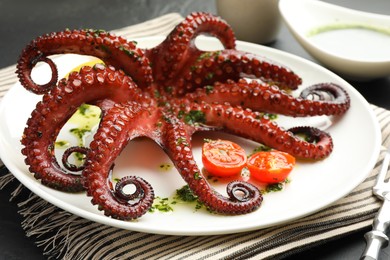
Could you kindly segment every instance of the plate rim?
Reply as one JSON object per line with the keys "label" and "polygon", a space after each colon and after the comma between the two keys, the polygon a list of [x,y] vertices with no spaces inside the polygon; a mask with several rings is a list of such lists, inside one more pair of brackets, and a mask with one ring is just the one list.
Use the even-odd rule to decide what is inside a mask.
{"label": "plate rim", "polygon": [[[37,195],[57,207],[76,215],[93,221],[99,223],[119,228],[141,232],[168,235],[210,235],[229,234],[237,232],[242,232],[261,229],[286,223],[293,221],[319,211],[334,202],[348,194],[362,182],[366,179],[370,172],[373,168],[379,155],[381,144],[381,132],[379,124],[373,111],[369,106],[369,104],[360,93],[347,82],[340,77],[321,66],[315,63],[290,53],[265,46],[240,41],[236,41],[238,49],[248,46],[261,49],[265,49],[280,55],[295,59],[299,62],[307,63],[311,66],[315,66],[323,70],[342,81],[349,86],[349,91],[353,91],[355,95],[367,111],[374,124],[376,145],[373,154],[363,171],[367,173],[363,175],[359,178],[354,180],[349,189],[337,195],[331,202],[327,202],[314,209],[307,211],[303,214],[298,214],[286,220],[262,226],[251,226],[243,228],[237,227],[231,227],[228,229],[215,229],[211,231],[178,231],[172,231],[165,228],[149,230],[142,228],[137,228],[137,225],[124,226],[124,221],[118,220],[81,209],[73,205],[68,204],[66,205],[58,198],[50,195],[40,188],[42,185],[36,179],[32,183],[25,173],[20,175],[16,166],[11,164],[10,160],[1,159],[5,165],[9,170],[20,182]],[[8,91],[0,103],[0,117],[5,109],[4,100],[8,99],[12,92]],[[143,40],[147,41],[151,39],[163,39],[163,36],[153,36],[138,39],[138,41]],[[2,149],[3,145],[0,146],[0,158],[7,158],[5,149]],[[12,88],[19,84],[18,81]],[[0,142],[4,142],[1,138]],[[13,173],[16,171],[18,174]]]}

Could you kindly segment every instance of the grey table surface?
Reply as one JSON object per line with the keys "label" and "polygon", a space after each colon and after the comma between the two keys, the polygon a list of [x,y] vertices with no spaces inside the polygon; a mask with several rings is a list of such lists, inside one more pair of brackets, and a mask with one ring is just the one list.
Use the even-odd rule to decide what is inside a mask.
{"label": "grey table surface", "polygon": [[[216,13],[215,2],[210,0],[121,0],[93,0],[77,1],[73,0],[61,1],[39,0],[0,0],[0,68],[15,64],[20,52],[25,45],[34,38],[45,33],[62,30],[66,28],[92,28],[110,30],[134,24],[151,19],[170,12],[178,12],[184,16],[193,11],[205,11]],[[17,211],[17,207],[14,202],[9,202],[10,193],[14,187],[8,186],[0,191],[0,259],[45,259],[40,248],[34,244],[35,240],[31,238],[27,238],[20,224],[22,220]],[[289,257],[289,259],[318,259],[322,260],[345,259],[358,259],[366,246],[363,236],[368,229],[346,235]],[[367,82],[350,82],[370,103],[390,109],[390,77],[386,77]],[[337,3],[339,5],[360,10],[390,15],[390,0],[326,0],[325,2]],[[269,46],[285,51],[316,62],[296,41],[284,25],[277,40]],[[380,253],[380,259],[390,259],[390,246]]]}

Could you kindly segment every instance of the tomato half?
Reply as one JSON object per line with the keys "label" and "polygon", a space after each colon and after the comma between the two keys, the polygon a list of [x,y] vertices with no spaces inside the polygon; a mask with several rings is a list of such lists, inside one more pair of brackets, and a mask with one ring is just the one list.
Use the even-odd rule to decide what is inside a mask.
{"label": "tomato half", "polygon": [[202,151],[202,160],[204,168],[212,175],[217,176],[223,177],[232,176],[240,173],[242,169],[246,164],[247,158],[245,150],[235,143],[227,140],[209,140],[203,144]]}
{"label": "tomato half", "polygon": [[251,176],[261,182],[268,183],[276,183],[283,182],[287,178],[289,174],[292,170],[295,164],[295,158],[289,154],[284,152],[276,151],[269,151],[265,152],[258,152],[254,154],[248,158],[247,166]]}

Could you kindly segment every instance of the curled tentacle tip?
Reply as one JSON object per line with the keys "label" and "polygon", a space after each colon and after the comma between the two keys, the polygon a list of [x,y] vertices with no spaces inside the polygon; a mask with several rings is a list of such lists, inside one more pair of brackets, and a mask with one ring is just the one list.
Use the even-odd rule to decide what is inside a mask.
{"label": "curled tentacle tip", "polygon": [[[115,191],[114,193],[118,199],[127,202],[143,199],[148,191],[149,193],[148,195],[152,202],[154,198],[154,193],[149,183],[142,178],[133,176],[127,176],[122,178],[116,183],[115,187]],[[126,192],[124,188],[128,186],[133,186],[134,190],[135,191],[127,192]],[[147,185],[148,189],[145,188]]]}
{"label": "curled tentacle tip", "polygon": [[300,95],[301,98],[306,99],[310,98],[314,99],[317,98],[322,101],[327,101],[342,102],[349,103],[350,99],[348,93],[340,86],[334,83],[320,83],[308,87],[303,90]]}
{"label": "curled tentacle tip", "polygon": [[232,201],[239,202],[246,202],[252,199],[258,199],[262,200],[262,196],[260,190],[255,186],[249,183],[241,181],[231,181],[227,186],[227,193],[229,197]]}
{"label": "curled tentacle tip", "polygon": [[[51,90],[56,84],[58,80],[58,70],[56,64],[49,58],[45,57],[40,54],[32,57],[28,60],[19,60],[16,72],[20,81],[23,87],[32,92],[36,94],[44,94]],[[51,78],[47,83],[41,84],[36,83],[33,79],[31,74],[33,69],[39,61],[45,63],[50,66],[51,74]]]}
{"label": "curled tentacle tip", "polygon": [[308,126],[301,126],[297,127],[294,127],[287,130],[295,135],[302,135],[305,142],[311,144],[316,149],[307,150],[307,146],[303,144],[303,148],[301,150],[298,145],[296,148],[297,152],[299,149],[303,154],[303,158],[319,159],[323,159],[330,155],[333,149],[333,142],[332,138],[330,134],[317,128]]}
{"label": "curled tentacle tip", "polygon": [[320,141],[322,139],[320,138],[329,137],[331,136],[327,133],[317,128],[309,126],[299,126],[297,127],[293,127],[287,130],[290,132],[294,134],[294,135],[298,135],[300,134],[304,135],[305,139],[305,141],[312,143],[316,143]]}
{"label": "curled tentacle tip", "polygon": [[62,162],[64,167],[68,170],[74,172],[82,171],[85,167],[84,163],[79,166],[76,165],[69,162],[69,158],[72,154],[76,153],[80,155],[81,154],[83,158],[84,159],[89,151],[91,149],[84,147],[73,146],[65,150],[65,151],[62,157]]}

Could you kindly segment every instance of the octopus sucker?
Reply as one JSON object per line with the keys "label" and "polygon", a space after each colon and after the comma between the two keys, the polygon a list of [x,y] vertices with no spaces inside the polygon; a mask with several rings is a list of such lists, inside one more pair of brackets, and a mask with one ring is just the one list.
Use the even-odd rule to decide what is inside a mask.
{"label": "octopus sucker", "polygon": [[[112,179],[116,159],[130,142],[139,137],[152,139],[167,154],[183,179],[192,191],[207,208],[216,213],[227,215],[247,214],[260,208],[263,198],[258,188],[252,184],[239,180],[233,181],[227,185],[225,195],[218,193],[204,176],[193,155],[191,139],[194,133],[201,131],[222,131],[258,142],[278,150],[287,152],[299,159],[322,160],[331,154],[334,144],[330,134],[310,126],[299,126],[286,130],[268,117],[267,113],[281,114],[292,117],[319,116],[341,116],[347,112],[351,102],[346,89],[332,82],[318,83],[311,86],[303,86],[301,77],[290,68],[262,56],[237,50],[234,32],[224,20],[210,14],[197,12],[189,15],[158,45],[149,49],[140,49],[135,42],[102,30],[66,30],[43,35],[30,42],[21,53],[16,72],[23,87],[36,94],[43,95],[28,119],[21,139],[23,155],[30,171],[43,184],[56,189],[69,192],[85,191],[94,205],[106,215],[116,219],[129,220],[140,218],[151,208],[155,195],[152,185],[135,172],[123,177],[115,183]],[[96,105],[101,111],[101,119],[93,138],[88,147],[75,146],[68,149],[59,163],[55,155],[55,143],[60,131],[77,109],[84,104]],[[77,72],[71,72],[67,78],[58,80],[58,71],[50,55],[71,53],[94,56],[102,60],[105,65],[84,66]],[[216,37],[222,44],[224,48],[218,51],[200,50],[195,43],[196,36],[205,34]],[[51,78],[47,84],[37,84],[31,77],[32,69],[40,62],[46,62],[51,70]],[[77,166],[67,161],[72,153],[81,153],[84,157],[82,165]],[[135,192],[127,193],[123,189],[127,186],[133,186]],[[303,89],[299,95],[293,95],[298,88]]]}

